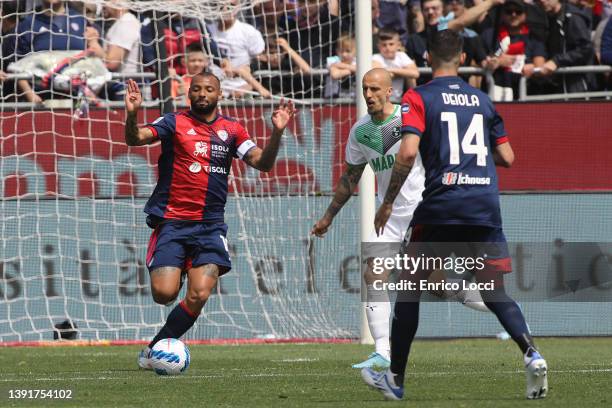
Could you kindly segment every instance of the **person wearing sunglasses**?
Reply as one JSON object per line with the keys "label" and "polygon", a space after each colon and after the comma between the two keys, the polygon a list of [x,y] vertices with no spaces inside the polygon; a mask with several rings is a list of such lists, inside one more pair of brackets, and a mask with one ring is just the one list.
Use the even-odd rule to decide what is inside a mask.
{"label": "person wearing sunglasses", "polygon": [[544,44],[535,37],[531,31],[527,18],[527,7],[523,0],[506,0],[502,7],[496,33],[486,33],[484,37],[490,40],[489,48],[493,54],[488,58],[487,67],[494,70],[495,89],[494,100],[499,101],[512,101],[518,97],[518,88],[523,69],[527,63],[534,67],[544,66],[546,53]]}

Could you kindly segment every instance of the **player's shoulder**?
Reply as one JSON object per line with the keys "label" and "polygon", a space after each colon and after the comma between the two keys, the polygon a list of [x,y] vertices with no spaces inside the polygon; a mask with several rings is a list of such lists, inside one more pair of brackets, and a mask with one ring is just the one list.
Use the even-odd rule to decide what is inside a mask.
{"label": "player's shoulder", "polygon": [[161,124],[162,122],[167,124],[169,123],[171,124],[176,123],[177,116],[181,114],[183,112],[170,112],[162,115],[155,119],[151,124],[155,125],[157,124]]}
{"label": "player's shoulder", "polygon": [[488,94],[464,81],[463,80],[464,86],[463,84],[463,89],[467,90],[470,94],[475,94],[483,104],[492,105],[492,101],[489,96]]}
{"label": "player's shoulder", "polygon": [[411,108],[411,106],[416,104],[421,105],[425,105],[425,100],[427,96],[428,91],[426,87],[427,83],[413,88],[406,91],[402,97],[401,106],[401,111],[406,114]]}

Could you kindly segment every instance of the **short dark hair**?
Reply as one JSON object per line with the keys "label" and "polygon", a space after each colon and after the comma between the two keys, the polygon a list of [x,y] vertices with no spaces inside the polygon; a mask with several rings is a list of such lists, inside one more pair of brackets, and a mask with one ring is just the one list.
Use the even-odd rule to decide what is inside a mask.
{"label": "short dark hair", "polygon": [[396,36],[399,37],[399,35],[398,31],[392,28],[386,28],[386,27],[380,29],[377,35],[377,40],[380,41],[388,41],[394,39]]}
{"label": "short dark hair", "polygon": [[451,62],[456,58],[460,56],[463,50],[463,37],[458,33],[449,29],[436,31],[429,39],[428,49],[433,59],[443,63],[447,63]]}
{"label": "short dark hair", "polygon": [[186,53],[200,52],[205,53],[203,48],[201,44],[198,42],[193,42],[186,47]]}

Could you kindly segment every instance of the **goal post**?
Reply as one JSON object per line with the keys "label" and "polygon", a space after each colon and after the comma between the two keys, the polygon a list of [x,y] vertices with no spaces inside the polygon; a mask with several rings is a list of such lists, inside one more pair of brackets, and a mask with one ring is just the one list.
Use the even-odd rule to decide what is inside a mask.
{"label": "goal post", "polygon": [[[358,1],[356,5],[356,20],[357,68],[357,79],[356,84],[357,90],[361,90],[361,82],[364,75],[372,67],[372,15],[371,4],[368,2]],[[360,247],[362,242],[365,242],[373,231],[375,211],[375,176],[370,166],[366,166],[359,183],[360,225]],[[360,315],[360,342],[363,344],[373,344],[373,340],[367,322],[366,312],[363,303],[363,293],[365,293],[365,280],[362,279],[361,287],[362,295],[361,301],[362,305]],[[357,91],[356,96],[357,119],[367,114],[367,107],[364,98]],[[362,268],[365,260],[361,259]]]}

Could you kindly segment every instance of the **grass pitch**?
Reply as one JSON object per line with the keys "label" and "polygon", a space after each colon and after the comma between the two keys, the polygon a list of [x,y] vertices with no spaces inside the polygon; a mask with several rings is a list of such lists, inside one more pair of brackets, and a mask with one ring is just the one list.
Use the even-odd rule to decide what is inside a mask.
{"label": "grass pitch", "polygon": [[[367,388],[362,382],[358,371],[350,368],[350,364],[363,360],[372,349],[368,345],[336,344],[222,346],[191,346],[192,362],[187,372],[180,377],[160,377],[152,372],[138,370],[136,364],[139,347],[53,347],[0,349],[0,406],[21,407],[31,406],[118,407],[234,407],[311,406],[334,407],[420,406],[433,407],[522,407],[527,405],[541,407],[612,406],[612,339],[608,338],[578,339],[538,339],[537,344],[549,363],[549,395],[545,400],[529,401],[524,399],[524,372],[519,351],[512,341],[484,340],[415,341],[407,375],[405,400],[401,402],[385,402],[380,394]],[[9,399],[10,389],[72,389],[72,400]]]}

